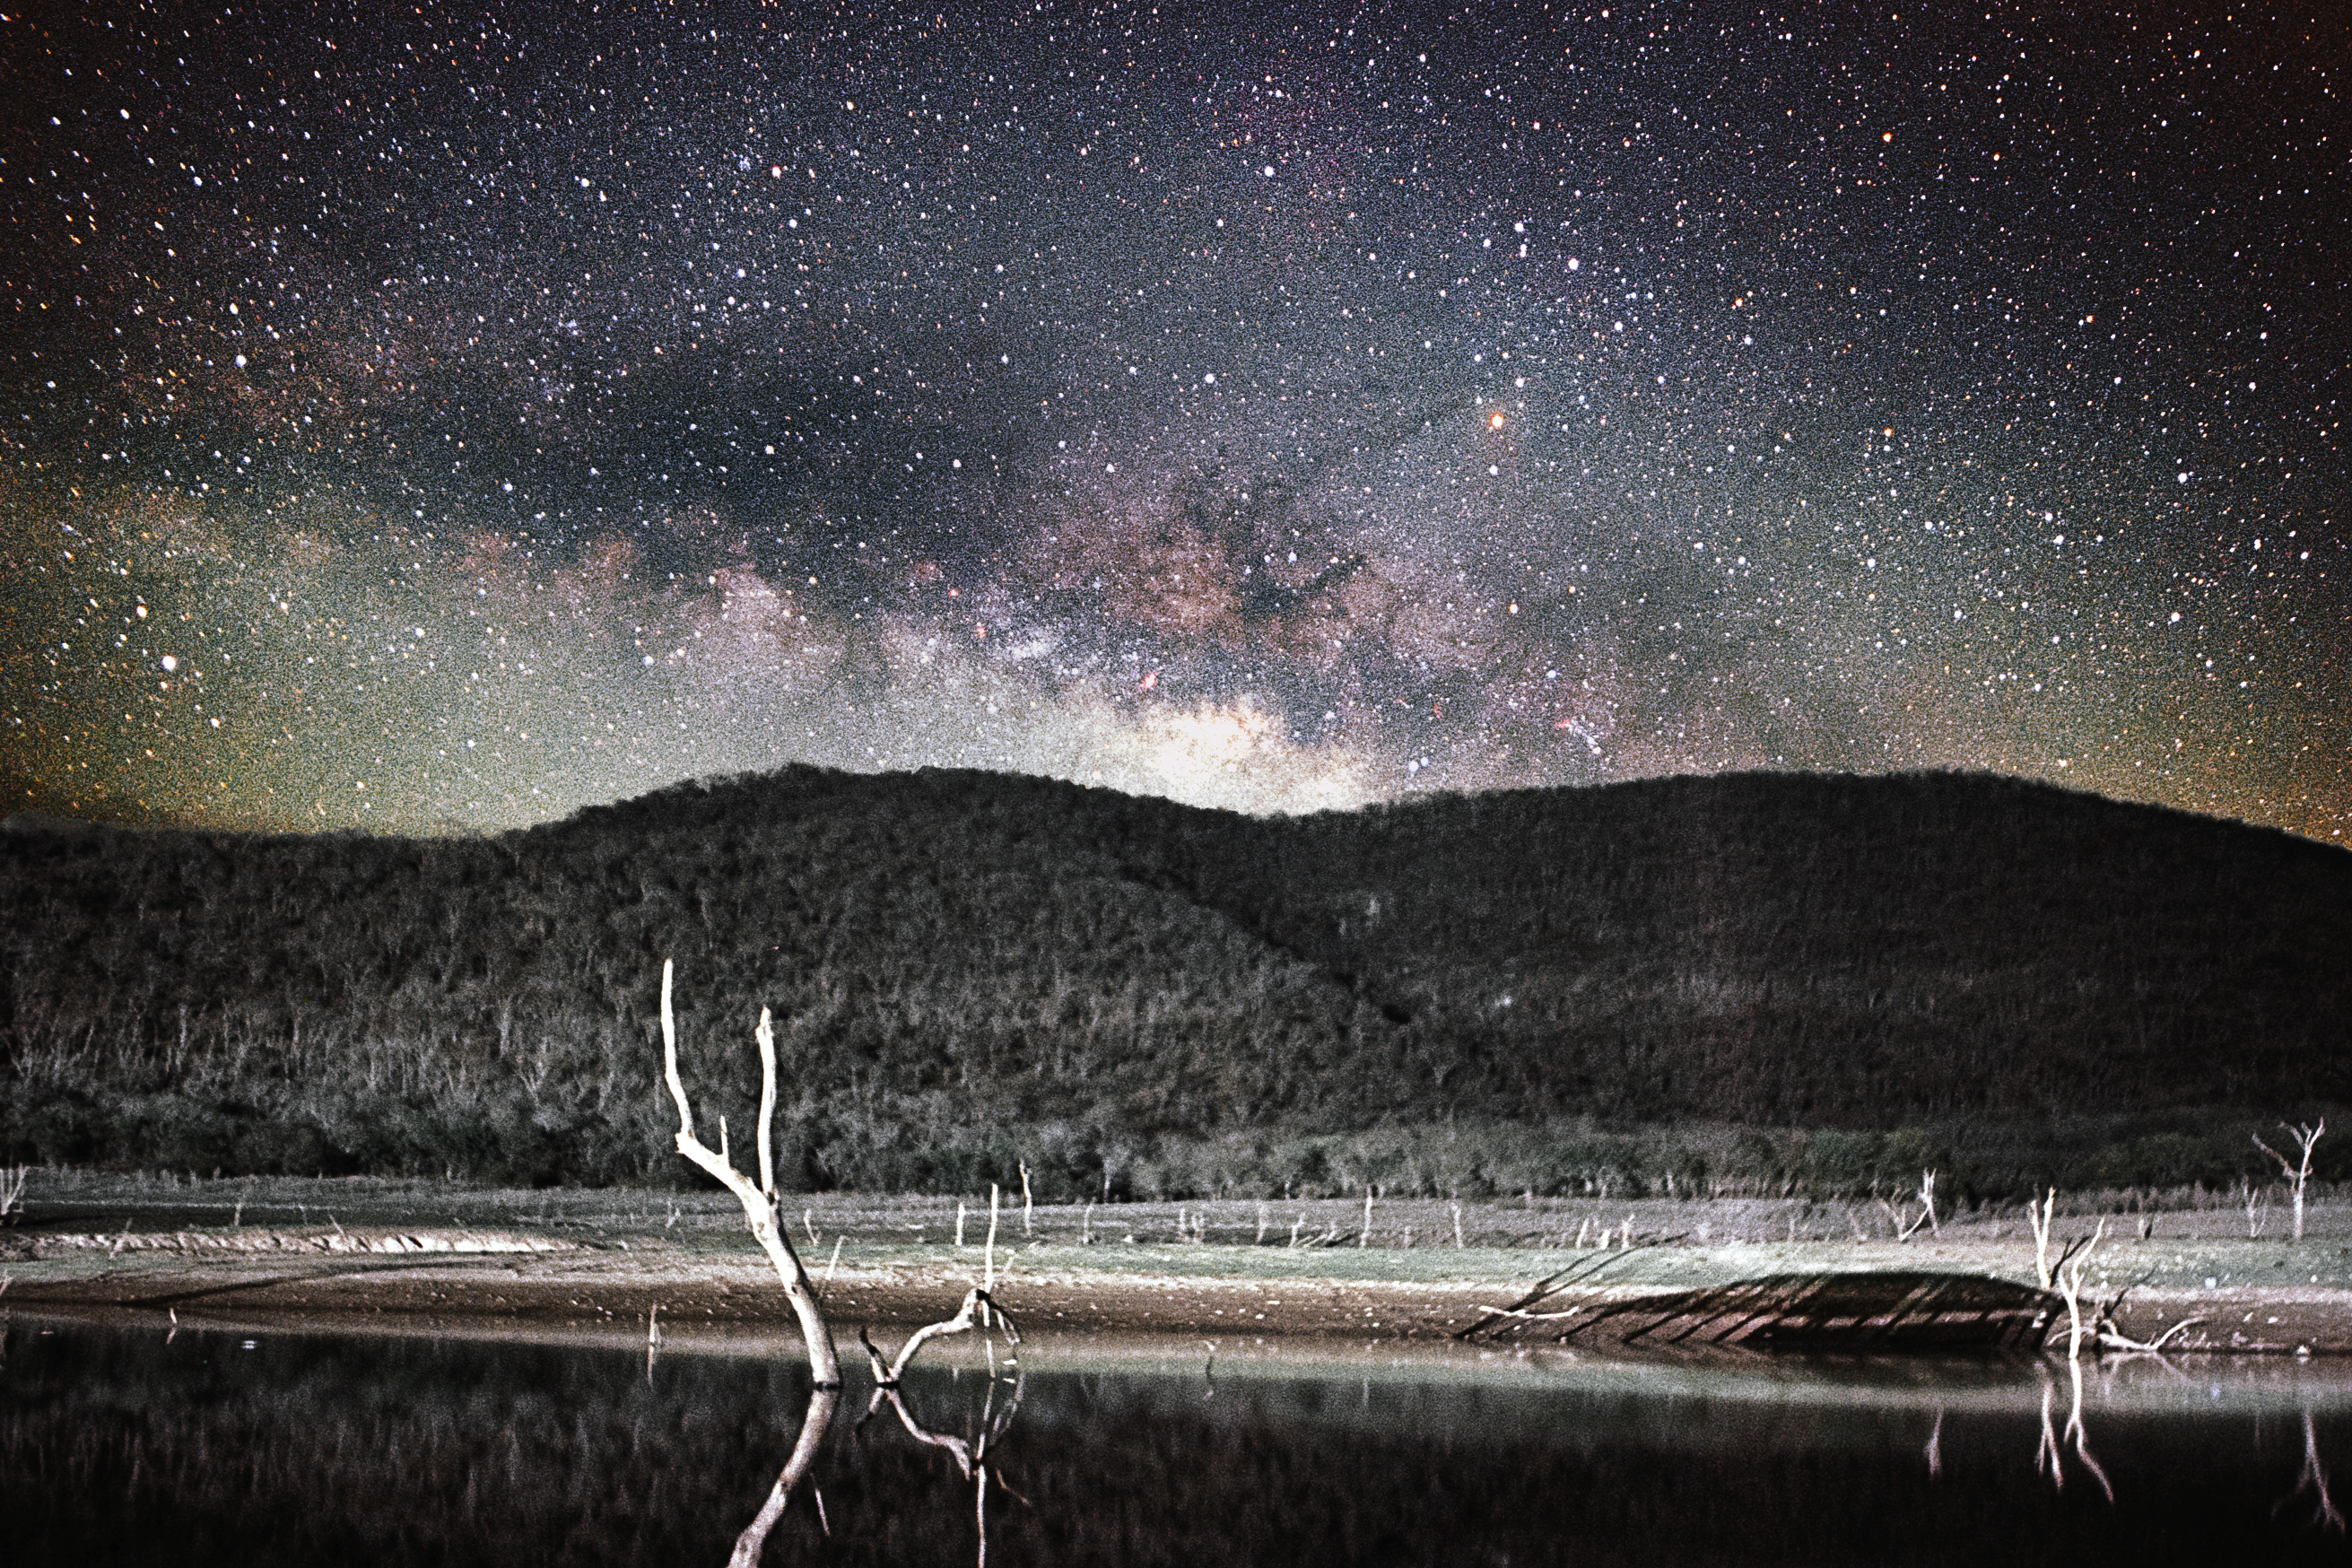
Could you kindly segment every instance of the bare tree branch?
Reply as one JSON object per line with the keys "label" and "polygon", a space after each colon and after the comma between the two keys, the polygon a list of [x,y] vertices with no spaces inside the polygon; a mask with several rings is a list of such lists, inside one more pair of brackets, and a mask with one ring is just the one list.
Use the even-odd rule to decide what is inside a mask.
{"label": "bare tree branch", "polygon": [[[810,1358],[813,1377],[818,1388],[838,1388],[841,1379],[834,1342],[814,1288],[787,1235],[778,1225],[772,1199],[731,1164],[725,1153],[722,1119],[722,1152],[713,1152],[695,1134],[691,1110],[678,1070],[672,999],[673,963],[664,961],[661,1007],[666,1080],[681,1115],[676,1143],[681,1154],[727,1186],[742,1205],[750,1229],[775,1268],[800,1323]],[[762,1114],[758,1134],[763,1166],[767,1163],[769,1121],[774,1100],[774,1062],[769,1011],[763,1007],[759,1026],[763,1066]]]}
{"label": "bare tree branch", "polygon": [[2098,1326],[2095,1304],[2090,1320],[2086,1320],[2080,1301],[2084,1275],[2094,1249],[2104,1236],[2105,1220],[2103,1216],[2089,1241],[2083,1245],[2078,1257],[2071,1245],[2054,1273],[2057,1288],[2064,1301],[2068,1316],[2068,1358],[2070,1363],[2077,1360],[2086,1337],[2092,1340],[2095,1350]]}
{"label": "bare tree branch", "polygon": [[2048,1257],[2051,1226],[2054,1215],[2055,1190],[2049,1188],[2046,1201],[2037,1204],[2029,1200],[2028,1215],[2035,1237],[2037,1286],[2043,1290],[2052,1289],[2054,1279],[2053,1268]]}
{"label": "bare tree branch", "polygon": [[2304,1238],[2305,1191],[2310,1174],[2315,1146],[2326,1131],[2324,1116],[2315,1126],[2305,1124],[2281,1124],[2295,1140],[2300,1149],[2300,1162],[2291,1161],[2255,1134],[2252,1140],[2256,1146],[2278,1163],[2291,1184],[2293,1204],[2293,1238],[2299,1241]]}
{"label": "bare tree branch", "polygon": [[1011,1345],[1017,1346],[1020,1341],[1015,1323],[982,1288],[975,1287],[968,1292],[958,1312],[950,1318],[921,1327],[909,1336],[894,1360],[887,1363],[864,1329],[860,1330],[860,1341],[868,1353],[870,1370],[878,1387],[893,1390],[899,1385],[903,1373],[921,1346],[935,1337],[965,1332],[978,1328],[986,1332],[1001,1322]]}
{"label": "bare tree branch", "polygon": [[772,1208],[777,1192],[774,1177],[771,1128],[776,1096],[776,1063],[773,1035],[769,1010],[763,1007],[755,1032],[762,1069],[762,1085],[756,1144],[761,1191]]}

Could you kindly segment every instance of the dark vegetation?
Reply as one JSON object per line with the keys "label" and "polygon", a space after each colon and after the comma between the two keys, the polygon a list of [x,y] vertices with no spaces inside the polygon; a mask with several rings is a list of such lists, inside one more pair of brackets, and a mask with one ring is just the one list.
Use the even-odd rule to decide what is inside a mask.
{"label": "dark vegetation", "polygon": [[875,777],[797,770],[686,785],[498,839],[247,837],[11,821],[0,837],[0,1158],[213,1171],[449,1173],[505,1182],[669,1182],[679,1171],[658,1086],[658,970],[676,956],[688,1087],[749,1136],[752,1020],[774,1008],[785,1084],[779,1177],[801,1187],[971,1191],[1028,1163],[1039,1198],[1344,1192],[1862,1192],[1935,1164],[1960,1197],[2061,1185],[2168,1186],[2263,1173],[2249,1131],[2352,1099],[2352,855],[2275,832],[1985,776],[1725,776],[1425,801],[1305,818],[1253,819],[1024,777],[939,772]]}

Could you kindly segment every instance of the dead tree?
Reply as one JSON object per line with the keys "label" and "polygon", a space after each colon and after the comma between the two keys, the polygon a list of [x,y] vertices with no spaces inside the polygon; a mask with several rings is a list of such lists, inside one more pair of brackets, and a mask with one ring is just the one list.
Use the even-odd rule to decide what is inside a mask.
{"label": "dead tree", "polygon": [[2087,1244],[2082,1246],[2078,1254],[2072,1247],[2055,1272],[2055,1283],[2067,1310],[2068,1361],[2077,1361],[2086,1338],[2096,1345],[2100,1323],[2095,1310],[2086,1318],[2081,1298],[2084,1277],[2093,1250],[2104,1237],[2105,1222],[2104,1215]]}
{"label": "dead tree", "polygon": [[2090,1244],[2085,1238],[2078,1237],[2067,1243],[2053,1263],[2049,1254],[2052,1226],[2054,1219],[2055,1190],[2050,1188],[2045,1200],[2038,1205],[2030,1200],[2027,1208],[2028,1217],[2035,1238],[2037,1287],[2046,1291],[2056,1289],[2058,1272],[2076,1252]]}
{"label": "dead tree", "polygon": [[2315,1145],[2326,1131],[2324,1116],[2315,1125],[2281,1123],[2299,1144],[2300,1161],[2292,1161],[2256,1135],[2252,1138],[2255,1145],[2278,1163],[2291,1184],[2293,1210],[2293,1238],[2299,1241],[2305,1237],[2305,1193],[2311,1168]]}
{"label": "dead tree", "polygon": [[[2083,1296],[2084,1277],[2093,1250],[2104,1237],[2105,1219],[2102,1216],[2091,1237],[2069,1242],[2054,1267],[2048,1261],[2047,1247],[2051,1209],[2054,1208],[2054,1188],[2047,1206],[2034,1210],[2038,1267],[2043,1274],[2042,1289],[2056,1290],[2066,1310],[2067,1356],[2070,1363],[2077,1362],[2086,1342],[2096,1352],[2161,1355],[2173,1340],[2206,1321],[2200,1316],[2180,1320],[2151,1341],[2139,1341],[2122,1331],[2116,1316],[2132,1286],[2127,1284],[2104,1302],[2085,1304]],[[2052,1338],[2059,1331],[2053,1324]]]}
{"label": "dead tree", "polygon": [[661,1013],[667,1084],[680,1111],[681,1124],[675,1142],[681,1154],[727,1186],[742,1205],[749,1227],[775,1268],[803,1331],[816,1388],[838,1390],[841,1380],[833,1338],[813,1285],[787,1234],[777,1222],[770,1126],[775,1100],[775,1058],[770,1012],[762,1008],[756,1032],[762,1067],[761,1110],[756,1136],[761,1182],[757,1185],[732,1166],[722,1117],[720,1148],[715,1152],[698,1140],[678,1068],[672,1004],[673,963],[666,959],[663,971]]}
{"label": "dead tree", "polygon": [[1907,1243],[1919,1227],[1929,1223],[1933,1216],[1932,1207],[1923,1209],[1920,1215],[1906,1222],[1894,1204],[1884,1198],[1879,1198],[1879,1205],[1888,1217],[1895,1238],[1901,1243]]}
{"label": "dead tree", "polygon": [[976,1328],[986,1333],[1002,1324],[1010,1347],[1017,1347],[1020,1342],[1016,1325],[982,1287],[969,1290],[955,1316],[918,1329],[907,1340],[895,1358],[887,1362],[864,1328],[860,1330],[860,1341],[869,1357],[869,1368],[878,1389],[896,1390],[900,1384],[905,1369],[923,1345],[934,1337],[970,1331]]}

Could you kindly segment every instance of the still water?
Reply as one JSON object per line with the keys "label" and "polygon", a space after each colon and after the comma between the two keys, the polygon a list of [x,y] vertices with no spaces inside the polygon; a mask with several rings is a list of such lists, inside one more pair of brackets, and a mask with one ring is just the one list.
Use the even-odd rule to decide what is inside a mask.
{"label": "still water", "polygon": [[[800,1363],[716,1348],[666,1352],[454,1339],[106,1331],[16,1319],[0,1344],[0,1552],[9,1564],[641,1563],[1225,1563],[1669,1564],[2352,1563],[2330,1488],[2335,1465],[2352,1466],[2352,1371],[2320,1363],[2139,1361],[2084,1373],[2043,1362],[1658,1362],[1260,1348],[1214,1360],[1202,1342],[1029,1343],[1018,1369],[967,1343],[912,1373],[896,1406],[857,1374],[817,1425]],[[777,1508],[778,1474],[805,1435],[807,1468]]]}

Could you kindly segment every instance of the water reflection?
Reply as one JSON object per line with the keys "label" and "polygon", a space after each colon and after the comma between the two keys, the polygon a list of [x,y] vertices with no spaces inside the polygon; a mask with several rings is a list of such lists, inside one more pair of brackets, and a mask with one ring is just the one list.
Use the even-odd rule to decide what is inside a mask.
{"label": "water reflection", "polygon": [[[809,1473],[842,1395],[838,1385],[825,1384],[813,1387],[798,1440],[761,1510],[737,1539],[730,1557],[730,1568],[750,1568],[758,1563],[769,1533],[784,1512],[793,1492]],[[830,1534],[829,1523],[824,1517],[821,1491],[814,1494],[821,1526]]]}
{"label": "water reflection", "polygon": [[2352,1377],[2322,1363],[1758,1363],[1721,1366],[1541,1354],[1407,1354],[1377,1360],[1223,1342],[1207,1401],[1200,1342],[1027,1346],[1016,1366],[967,1338],[935,1343],[893,1390],[812,1391],[803,1363],[719,1352],[673,1329],[652,1368],[634,1334],[595,1350],[475,1342],[225,1334],[185,1323],[175,1336],[66,1329],[18,1320],[0,1342],[0,1504],[11,1564],[179,1563],[1836,1563],[2343,1562],[2347,1543],[2329,1471],[2352,1442]]}
{"label": "water reflection", "polygon": [[[994,1478],[1001,1489],[1011,1492],[1011,1486],[991,1469],[990,1450],[1010,1427],[1020,1405],[1024,1384],[1017,1365],[1010,1373],[991,1373],[986,1386],[986,1397],[975,1436],[969,1439],[926,1429],[909,1412],[899,1386],[877,1386],[860,1426],[887,1404],[906,1433],[920,1444],[946,1451],[954,1459],[962,1477],[972,1485],[977,1563],[985,1568],[988,1559],[988,1503],[990,1482]],[[1000,1384],[1005,1393],[1001,1407],[998,1401]]]}
{"label": "water reflection", "polygon": [[[2072,1401],[2063,1437],[2073,1445],[2078,1464],[2096,1480],[2110,1504],[2115,1501],[2114,1486],[2090,1449],[2083,1413],[2083,1361],[2071,1357],[2064,1363],[2071,1377]],[[2063,1492],[2065,1483],[2065,1468],[2060,1436],[2053,1429],[2054,1384],[2046,1363],[2037,1367],[2042,1375],[2041,1438],[2036,1456],[2036,1470],[2047,1478],[2055,1489]]]}
{"label": "water reflection", "polygon": [[2313,1524],[2340,1535],[2346,1533],[2346,1521],[2333,1503],[2329,1492],[2327,1473],[2320,1459],[2314,1412],[2307,1405],[2301,1413],[2305,1449],[2305,1463],[2294,1489],[2281,1504],[2281,1508],[2299,1498],[2308,1489],[2315,1494]]}

